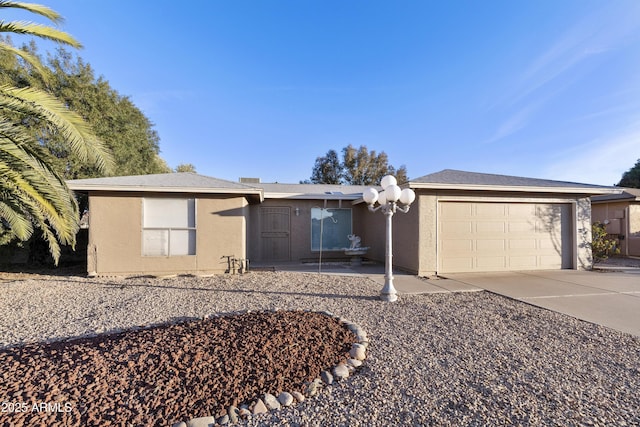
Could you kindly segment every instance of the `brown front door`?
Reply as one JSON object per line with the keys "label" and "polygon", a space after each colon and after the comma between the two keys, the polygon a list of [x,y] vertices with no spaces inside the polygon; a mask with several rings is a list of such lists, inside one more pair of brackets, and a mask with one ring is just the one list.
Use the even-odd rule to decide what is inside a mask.
{"label": "brown front door", "polygon": [[261,210],[261,216],[260,220],[261,228],[261,256],[264,261],[290,261],[290,207],[263,207]]}

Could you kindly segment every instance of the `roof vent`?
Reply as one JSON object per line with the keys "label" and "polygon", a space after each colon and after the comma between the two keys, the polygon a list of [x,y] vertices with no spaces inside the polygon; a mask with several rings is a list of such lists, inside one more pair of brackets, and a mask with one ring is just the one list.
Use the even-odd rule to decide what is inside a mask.
{"label": "roof vent", "polygon": [[261,182],[260,178],[244,177],[240,177],[239,180],[240,183],[245,183],[258,184]]}

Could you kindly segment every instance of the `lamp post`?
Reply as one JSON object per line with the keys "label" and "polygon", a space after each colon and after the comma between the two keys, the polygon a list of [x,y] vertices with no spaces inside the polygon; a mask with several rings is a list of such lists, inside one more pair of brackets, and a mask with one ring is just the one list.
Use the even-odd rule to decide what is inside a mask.
{"label": "lamp post", "polygon": [[[408,188],[402,190],[398,187],[396,178],[390,174],[382,178],[381,183],[383,191],[379,192],[374,188],[368,188],[363,193],[363,200],[367,203],[369,211],[374,212],[379,210],[385,215],[386,227],[385,262],[385,281],[380,298],[385,301],[392,302],[397,300],[397,292],[393,284],[392,263],[392,220],[393,214],[397,211],[408,213],[410,205],[415,199],[415,195],[414,191]],[[377,207],[374,205],[378,203]]]}

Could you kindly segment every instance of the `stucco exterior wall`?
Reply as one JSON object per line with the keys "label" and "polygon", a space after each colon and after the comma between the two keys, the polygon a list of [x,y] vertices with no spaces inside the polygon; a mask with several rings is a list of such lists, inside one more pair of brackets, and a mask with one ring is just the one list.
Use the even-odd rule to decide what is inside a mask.
{"label": "stucco exterior wall", "polygon": [[[223,256],[230,255],[240,258],[246,258],[246,227],[248,211],[245,197],[230,197],[206,195],[180,194],[167,195],[112,193],[96,193],[89,196],[90,222],[88,257],[88,272],[100,275],[124,275],[147,274],[158,275],[181,274],[202,274],[223,273],[227,268],[227,263]],[[185,256],[142,256],[142,204],[145,197],[196,198],[196,254]]]}
{"label": "stucco exterior wall", "polygon": [[580,270],[589,270],[593,268],[593,259],[591,247],[592,237],[591,229],[592,227],[592,220],[591,201],[587,196],[576,200],[575,207],[575,230],[574,235],[575,241],[574,246],[576,253],[576,264],[573,268]]}
{"label": "stucco exterior wall", "polygon": [[640,256],[640,205],[636,202],[623,201],[619,202],[593,203],[592,208],[592,216],[593,222],[608,223],[606,227],[607,232],[614,236],[623,236],[625,237],[617,242],[622,255],[633,256]]}
{"label": "stucco exterior wall", "polygon": [[630,237],[636,238],[640,238],[640,203],[634,203],[629,205],[629,231]]}
{"label": "stucco exterior wall", "polygon": [[[268,254],[264,253],[264,249],[261,241],[262,237],[261,210],[267,208],[289,208],[289,257],[285,261],[312,261],[319,259],[319,251],[311,251],[311,208],[343,208],[352,210],[352,232],[362,238],[362,246],[370,246],[362,219],[366,210],[360,205],[352,205],[351,200],[327,200],[326,207],[323,200],[266,199],[262,204],[250,206],[249,239],[249,257],[252,262],[265,262],[268,258]],[[323,259],[349,259],[342,251],[323,251]]]}

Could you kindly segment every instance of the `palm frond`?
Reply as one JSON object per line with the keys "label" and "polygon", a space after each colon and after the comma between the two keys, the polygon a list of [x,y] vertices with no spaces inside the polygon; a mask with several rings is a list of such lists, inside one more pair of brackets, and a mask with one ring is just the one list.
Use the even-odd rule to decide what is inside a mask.
{"label": "palm frond", "polygon": [[100,139],[96,137],[88,124],[77,114],[68,109],[57,99],[42,91],[31,88],[16,88],[0,84],[0,110],[5,109],[23,114],[37,117],[44,120],[62,135],[71,150],[81,161],[93,163],[102,173],[109,173],[113,167],[114,161],[110,150]]}
{"label": "palm frond", "polygon": [[46,70],[40,61],[38,57],[24,50],[17,48],[6,43],[0,41],[0,50],[4,50],[21,58],[35,69],[41,76],[45,77],[48,75]]}
{"label": "palm frond", "polygon": [[11,8],[22,9],[45,17],[57,24],[63,23],[64,18],[59,14],[53,10],[46,6],[38,4],[12,1],[6,0],[0,0],[0,8]]}
{"label": "palm frond", "polygon": [[0,32],[7,32],[15,34],[31,35],[40,38],[51,40],[55,42],[72,46],[78,48],[82,47],[80,43],[67,33],[46,25],[39,24],[26,21],[12,21],[10,22],[0,21]]}

